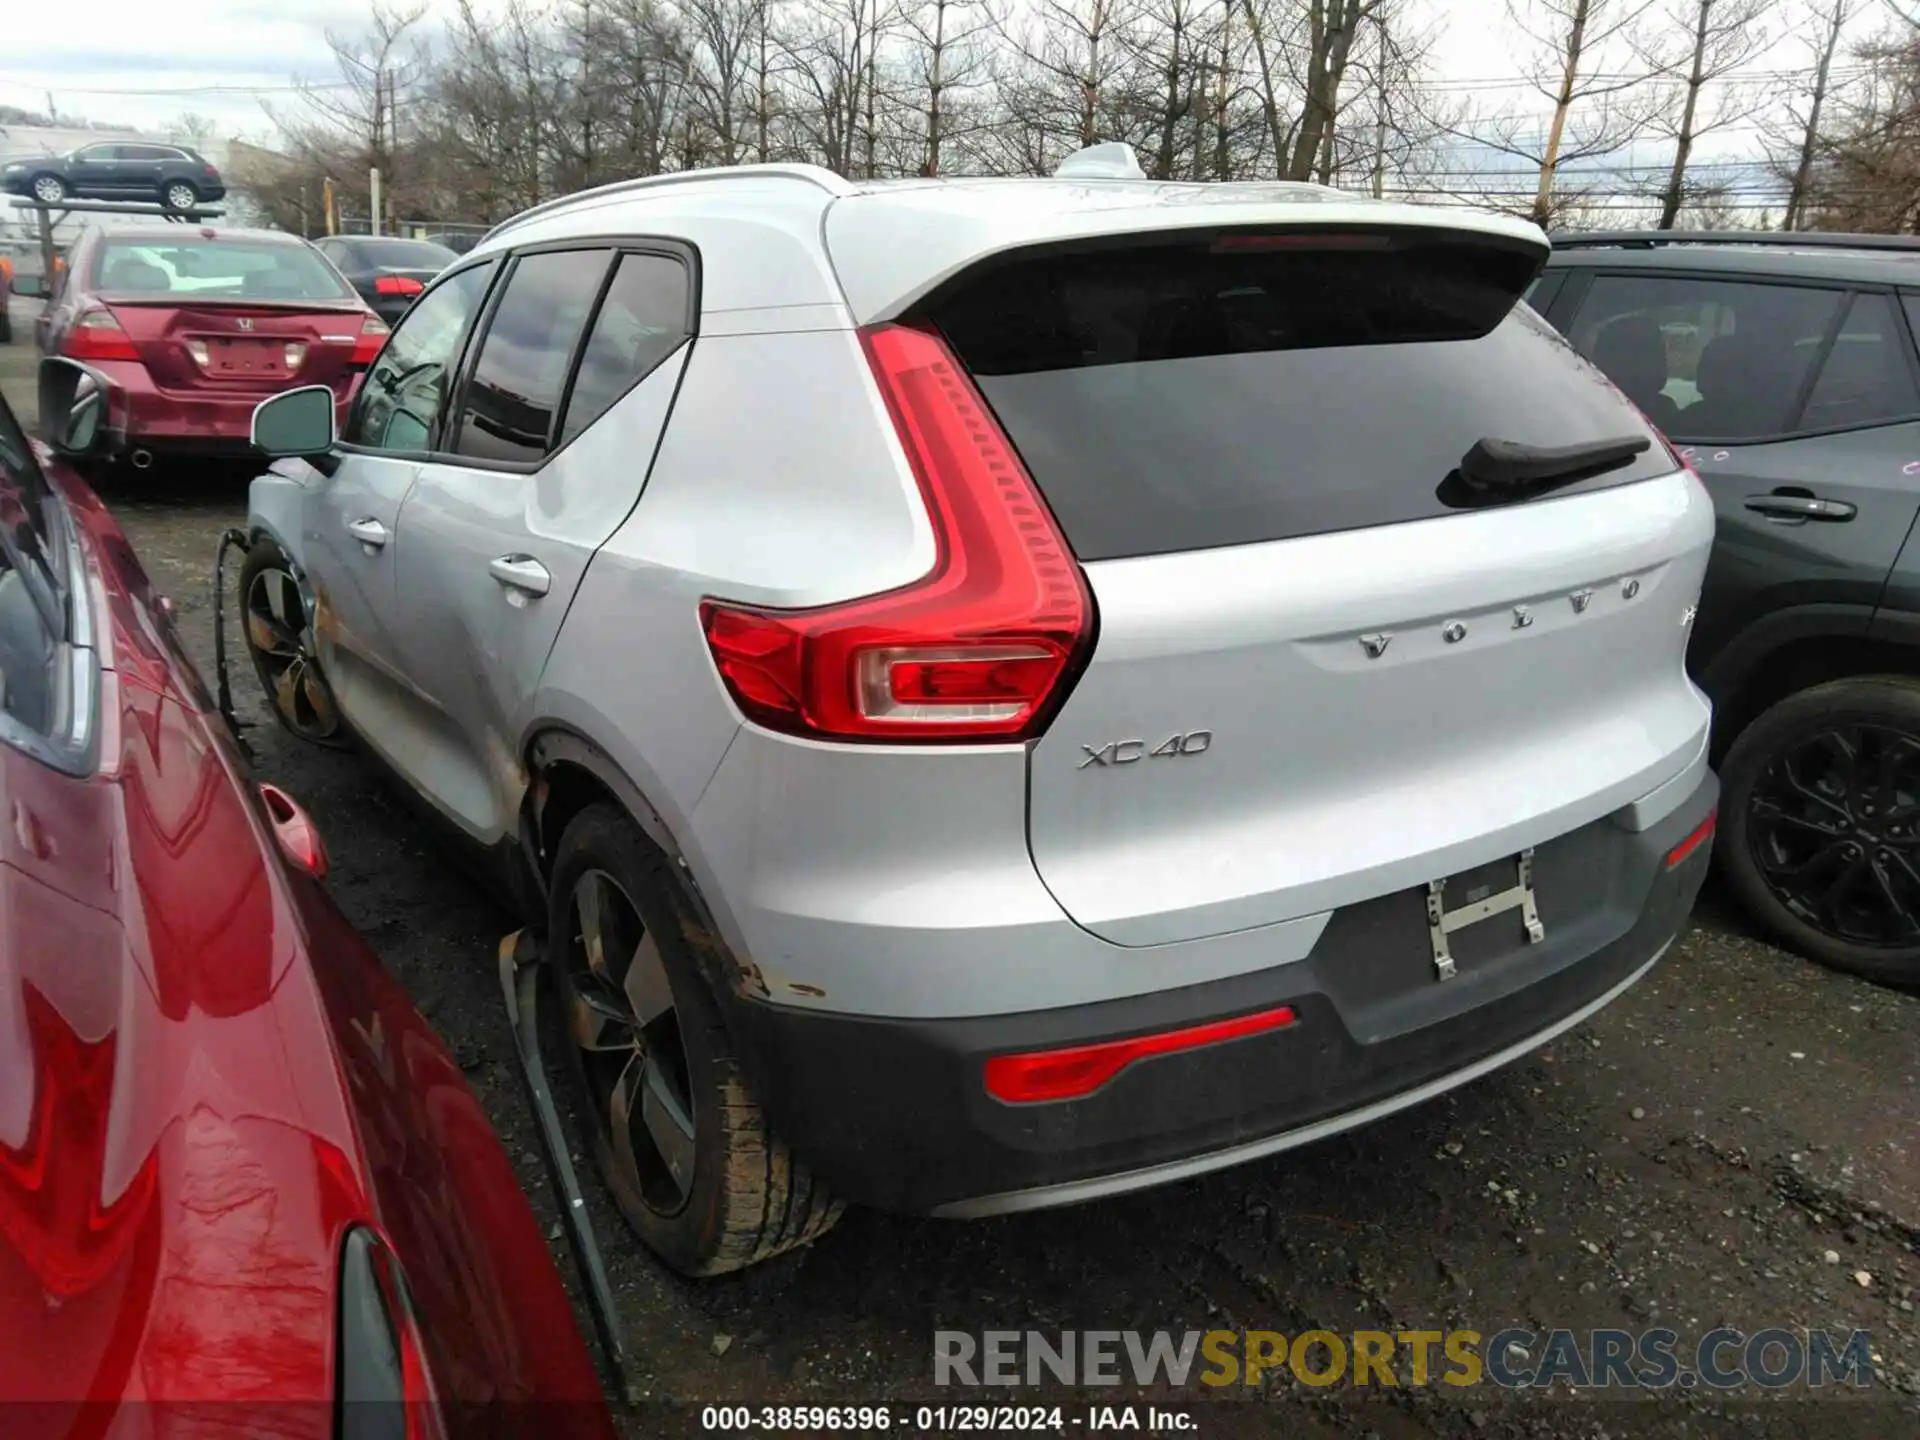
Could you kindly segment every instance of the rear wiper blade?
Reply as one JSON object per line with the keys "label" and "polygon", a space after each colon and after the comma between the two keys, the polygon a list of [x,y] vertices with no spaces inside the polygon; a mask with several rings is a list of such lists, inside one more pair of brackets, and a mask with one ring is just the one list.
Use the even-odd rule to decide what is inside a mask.
{"label": "rear wiper blade", "polygon": [[1459,468],[1460,477],[1472,488],[1481,492],[1521,490],[1587,476],[1624,464],[1651,448],[1651,438],[1641,435],[1626,435],[1558,447],[1540,446],[1498,437],[1482,437],[1463,455]]}

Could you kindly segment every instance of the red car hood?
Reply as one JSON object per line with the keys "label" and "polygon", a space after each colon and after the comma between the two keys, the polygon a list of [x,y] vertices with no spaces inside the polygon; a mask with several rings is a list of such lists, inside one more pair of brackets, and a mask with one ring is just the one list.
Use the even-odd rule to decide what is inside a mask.
{"label": "red car hood", "polygon": [[294,1402],[274,1424],[242,1426],[250,1433],[328,1433],[331,1401],[336,1255],[344,1227],[367,1213],[358,1151],[325,1018],[284,881],[263,858],[268,835],[224,757],[157,661],[124,605],[112,606],[121,668],[104,673],[100,773],[73,780],[0,746],[0,1335],[0,1402],[43,1401],[50,1434],[69,1433],[56,1415],[86,1396],[105,1431],[117,1401]]}

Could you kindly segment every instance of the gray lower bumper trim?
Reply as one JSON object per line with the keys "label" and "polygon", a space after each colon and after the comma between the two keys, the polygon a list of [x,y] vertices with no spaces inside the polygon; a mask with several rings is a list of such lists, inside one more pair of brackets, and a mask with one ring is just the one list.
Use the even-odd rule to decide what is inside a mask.
{"label": "gray lower bumper trim", "polygon": [[1204,1155],[1109,1175],[952,1202],[935,1208],[933,1214],[944,1217],[975,1218],[1068,1205],[1118,1195],[1195,1176],[1269,1156],[1358,1127],[1423,1102],[1499,1068],[1548,1043],[1609,1005],[1655,966],[1668,950],[1670,941],[1627,978],[1580,1009],[1507,1048],[1415,1088],[1285,1133]]}

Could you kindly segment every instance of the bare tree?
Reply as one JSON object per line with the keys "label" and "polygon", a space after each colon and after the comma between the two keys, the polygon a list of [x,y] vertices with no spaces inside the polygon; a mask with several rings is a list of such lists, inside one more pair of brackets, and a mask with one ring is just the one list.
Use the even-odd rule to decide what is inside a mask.
{"label": "bare tree", "polygon": [[1832,68],[1846,29],[1862,8],[1866,0],[1813,0],[1808,17],[1812,22],[1810,40],[1814,62],[1810,90],[1806,93],[1803,110],[1797,97],[1785,107],[1792,132],[1774,137],[1774,169],[1789,185],[1781,226],[1786,231],[1804,228],[1808,198],[1822,136],[1822,125],[1827,111]]}
{"label": "bare tree", "polygon": [[996,23],[984,0],[918,0],[902,10],[900,43],[905,71],[903,109],[912,111],[922,153],[916,170],[923,176],[938,176],[942,171],[942,150],[956,129],[956,111],[968,94],[986,80],[986,64],[979,40]]}
{"label": "bare tree", "polygon": [[1000,75],[1000,102],[1029,140],[1027,170],[1042,171],[1061,155],[1111,137],[1118,88],[1128,60],[1122,42],[1137,13],[1136,0],[1032,0],[1017,34],[1004,17],[996,28],[1010,40],[1011,61]]}
{"label": "bare tree", "polygon": [[1756,95],[1731,93],[1719,83],[1735,74],[1772,41],[1765,24],[1775,0],[1669,0],[1660,29],[1641,49],[1662,78],[1675,81],[1677,88],[1669,106],[1655,110],[1649,118],[1651,130],[1670,135],[1675,146],[1670,171],[1660,193],[1659,229],[1672,229],[1688,196],[1688,167],[1696,144],[1703,135],[1750,117],[1758,106]]}
{"label": "bare tree", "polygon": [[302,83],[300,92],[306,119],[291,125],[308,150],[328,150],[351,167],[339,180],[352,193],[365,194],[367,170],[380,169],[388,197],[396,197],[403,179],[395,160],[401,147],[401,108],[413,100],[427,69],[427,59],[413,32],[425,12],[424,2],[404,10],[374,0],[366,29],[355,35],[326,32],[339,79],[329,84]]}
{"label": "bare tree", "polygon": [[[1356,36],[1364,23],[1379,10],[1385,0],[1308,0],[1305,9],[1305,46],[1302,85],[1304,92],[1300,119],[1285,172],[1287,179],[1304,180],[1313,177],[1317,159],[1330,144],[1339,108],[1339,93]],[[1320,160],[1322,176],[1327,176],[1331,169],[1330,161]]]}
{"label": "bare tree", "polygon": [[1646,109],[1632,93],[1642,87],[1648,71],[1636,61],[1631,43],[1634,27],[1645,14],[1651,0],[1508,0],[1508,17],[1521,38],[1528,82],[1551,108],[1544,136],[1533,134],[1534,117],[1507,113],[1467,117],[1455,132],[1489,152],[1523,161],[1535,174],[1535,194],[1527,213],[1537,224],[1550,225],[1565,201],[1578,201],[1579,195],[1561,195],[1560,176],[1565,166],[1618,151],[1644,129]]}

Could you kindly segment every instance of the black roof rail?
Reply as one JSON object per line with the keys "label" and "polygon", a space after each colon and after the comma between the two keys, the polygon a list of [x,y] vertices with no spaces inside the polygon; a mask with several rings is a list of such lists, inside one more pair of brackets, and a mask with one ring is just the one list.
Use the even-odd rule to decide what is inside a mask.
{"label": "black roof rail", "polygon": [[1671,245],[1729,245],[1886,251],[1920,253],[1920,236],[1808,231],[1676,231],[1641,230],[1583,232],[1552,234],[1548,237],[1555,249],[1597,248],[1601,247],[1654,248]]}

